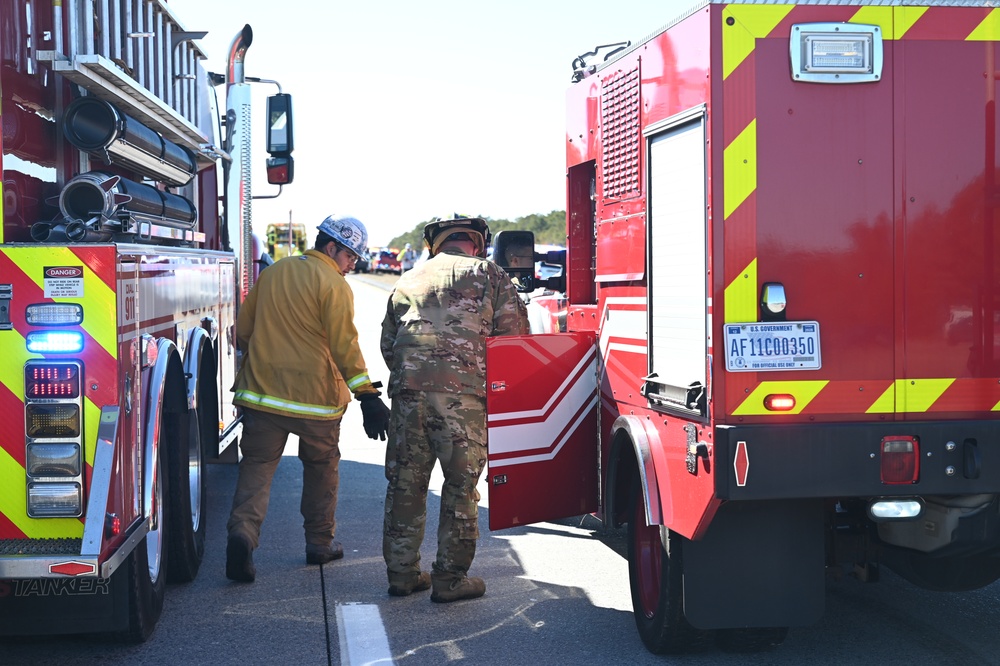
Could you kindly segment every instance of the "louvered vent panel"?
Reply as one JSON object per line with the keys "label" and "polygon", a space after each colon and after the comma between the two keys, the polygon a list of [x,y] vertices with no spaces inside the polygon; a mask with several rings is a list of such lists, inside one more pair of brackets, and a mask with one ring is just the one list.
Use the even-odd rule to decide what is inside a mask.
{"label": "louvered vent panel", "polygon": [[602,81],[601,113],[602,131],[603,197],[613,199],[626,199],[640,195],[639,176],[640,125],[640,78],[638,65],[631,70],[615,72]]}

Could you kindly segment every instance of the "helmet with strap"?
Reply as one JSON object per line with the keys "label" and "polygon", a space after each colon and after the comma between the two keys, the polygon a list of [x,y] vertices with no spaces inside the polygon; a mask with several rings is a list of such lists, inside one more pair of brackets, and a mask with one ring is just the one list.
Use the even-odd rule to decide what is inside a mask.
{"label": "helmet with strap", "polygon": [[428,249],[430,256],[436,255],[441,245],[447,240],[451,239],[454,235],[459,238],[463,235],[474,242],[477,248],[477,255],[486,258],[486,249],[490,242],[491,236],[489,226],[483,218],[455,214],[436,218],[424,226],[423,235],[425,245]]}
{"label": "helmet with strap", "polygon": [[329,215],[316,229],[334,239],[337,243],[345,247],[359,258],[366,254],[368,246],[368,233],[364,225],[357,219],[351,216],[343,215]]}

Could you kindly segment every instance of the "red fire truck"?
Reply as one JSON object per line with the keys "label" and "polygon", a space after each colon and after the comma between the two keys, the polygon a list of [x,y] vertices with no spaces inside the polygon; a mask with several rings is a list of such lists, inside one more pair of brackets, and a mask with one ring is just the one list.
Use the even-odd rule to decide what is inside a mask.
{"label": "red fire truck", "polygon": [[[881,564],[923,588],[951,591],[980,588],[1000,577],[1000,231],[998,82],[1000,13],[990,2],[726,2],[708,0],[638,44],[624,46],[598,64],[578,57],[567,97],[567,252],[561,332],[490,341],[488,363],[490,521],[494,528],[597,511],[610,525],[628,524],[628,556],[635,620],[643,642],[653,652],[680,651],[713,638],[725,647],[754,650],[779,644],[790,626],[814,623],[824,612],[825,576],[838,571],[875,581]],[[500,232],[495,257],[530,243],[521,232]]]}
{"label": "red fire truck", "polygon": [[[198,34],[186,31],[164,0],[63,1],[13,0],[0,3],[0,92],[2,96],[2,227],[0,231],[0,560],[0,634],[107,632],[132,640],[144,640],[154,628],[162,609],[166,580],[190,581],[199,570],[205,539],[205,462],[234,455],[239,425],[229,394],[238,357],[232,332],[238,305],[252,283],[254,243],[250,228],[250,80],[243,71],[253,34],[248,25],[232,41],[225,75],[205,72]],[[291,182],[291,98],[279,92],[268,103],[268,182],[280,185]],[[224,121],[220,123],[215,86],[225,90]]]}

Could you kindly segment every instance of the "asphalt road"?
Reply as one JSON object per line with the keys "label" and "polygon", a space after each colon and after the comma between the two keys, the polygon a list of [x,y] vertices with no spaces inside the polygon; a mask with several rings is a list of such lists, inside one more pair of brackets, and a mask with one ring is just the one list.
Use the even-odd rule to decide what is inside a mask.
{"label": "asphalt road", "polygon": [[[11,664],[398,664],[553,665],[604,664],[799,664],[959,665],[1000,663],[1000,585],[964,594],[929,593],[909,586],[887,571],[879,584],[863,584],[850,577],[829,581],[826,614],[817,626],[792,629],[783,647],[763,655],[731,655],[714,648],[681,657],[658,657],[645,651],[633,626],[622,530],[605,531],[593,518],[585,517],[497,532],[488,530],[489,501],[482,487],[481,536],[473,573],[488,580],[486,597],[456,604],[432,604],[427,593],[401,598],[388,597],[380,546],[385,482],[382,465],[385,444],[364,437],[359,409],[350,409],[343,423],[338,536],[346,551],[345,559],[319,567],[305,565],[299,501],[302,479],[293,441],[277,471],[260,549],[254,554],[259,574],[254,584],[233,584],[224,577],[225,523],[236,479],[235,466],[209,467],[209,530],[206,556],[196,582],[169,587],[163,616],[154,635],[143,645],[116,645],[94,638],[54,638],[0,642],[0,665]],[[360,338],[373,378],[386,380],[387,372],[377,353],[378,327],[392,277],[352,276]],[[441,476],[433,478],[423,555],[426,566],[433,559]]]}

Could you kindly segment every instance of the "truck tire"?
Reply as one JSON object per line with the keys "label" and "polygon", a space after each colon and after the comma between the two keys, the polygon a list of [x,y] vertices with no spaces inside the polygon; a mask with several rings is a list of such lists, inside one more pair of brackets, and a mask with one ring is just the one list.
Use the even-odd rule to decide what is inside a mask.
{"label": "truck tire", "polygon": [[204,555],[206,529],[204,452],[201,434],[203,430],[199,409],[191,409],[186,413],[167,413],[164,421],[172,424],[163,441],[169,442],[168,469],[171,490],[170,503],[171,537],[168,576],[170,582],[188,582],[195,579]]}
{"label": "truck tire", "polygon": [[708,633],[691,626],[684,616],[682,590],[683,561],[682,556],[683,537],[662,526],[646,526],[645,521],[645,506],[641,490],[636,483],[628,526],[628,556],[630,585],[636,626],[642,640],[649,651],[655,654],[675,654],[702,647],[707,641]]}
{"label": "truck tire", "polygon": [[153,632],[162,612],[165,591],[168,554],[165,541],[168,534],[169,509],[164,500],[168,495],[169,480],[164,476],[165,465],[162,456],[157,459],[157,470],[154,494],[155,529],[151,529],[128,557],[127,568],[129,599],[129,628],[118,638],[125,642],[138,643],[144,642]]}

